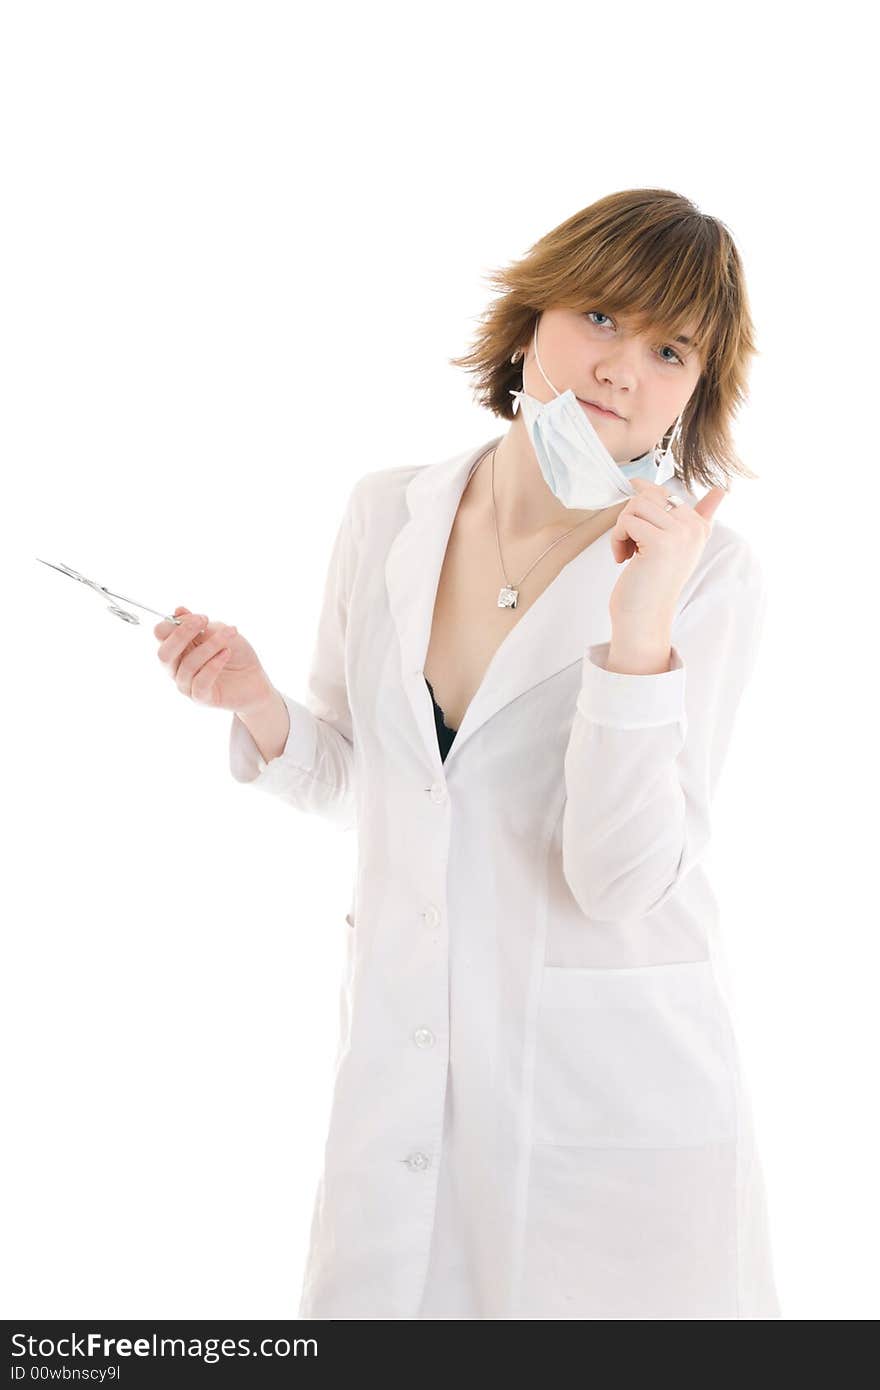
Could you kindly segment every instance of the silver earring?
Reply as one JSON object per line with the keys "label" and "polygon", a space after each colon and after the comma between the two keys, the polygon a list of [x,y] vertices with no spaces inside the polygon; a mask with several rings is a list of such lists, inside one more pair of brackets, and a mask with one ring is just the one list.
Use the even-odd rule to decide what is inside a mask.
{"label": "silver earring", "polygon": [[511,364],[515,364],[518,360],[521,355],[521,349],[517,349],[513,354],[510,359]]}

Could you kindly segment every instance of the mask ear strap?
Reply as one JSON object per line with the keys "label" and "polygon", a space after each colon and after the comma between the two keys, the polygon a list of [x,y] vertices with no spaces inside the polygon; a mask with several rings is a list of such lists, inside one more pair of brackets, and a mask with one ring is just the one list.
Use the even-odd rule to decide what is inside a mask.
{"label": "mask ear strap", "polygon": [[677,419],[670,433],[667,443],[663,447],[663,438],[654,446],[652,451],[655,464],[659,469],[666,467],[673,459],[672,450],[673,444],[683,435],[683,412]]}
{"label": "mask ear strap", "polygon": [[533,338],[533,342],[536,362],[541,373],[544,379],[558,397],[560,393],[547,376],[540,362],[537,345],[537,338],[538,320],[536,320]]}

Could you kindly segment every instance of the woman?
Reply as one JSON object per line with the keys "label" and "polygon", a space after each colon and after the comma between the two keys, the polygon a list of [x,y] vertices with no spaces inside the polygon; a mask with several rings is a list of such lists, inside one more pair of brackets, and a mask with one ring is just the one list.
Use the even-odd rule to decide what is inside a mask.
{"label": "woman", "polygon": [[[369,472],[354,484],[333,549],[305,704],[277,691],[242,635],[181,607],[182,627],[158,623],[159,653],[182,692],[231,711],[231,775],[358,835],[358,865],[348,922],[343,1017],[323,1175],[316,1196],[300,1317],[330,1319],[704,1319],[779,1318],[759,1161],[732,1023],[715,900],[704,867],[712,800],[760,633],[765,598],[761,566],[746,540],[714,517],[730,474],[753,476],[736,461],[728,431],[755,350],[741,263],[726,227],[672,192],[639,189],[609,196],[567,219],[504,273],[472,353],[454,361],[476,373],[480,400],[510,428],[448,460]],[[711,485],[695,502],[693,482]]]}

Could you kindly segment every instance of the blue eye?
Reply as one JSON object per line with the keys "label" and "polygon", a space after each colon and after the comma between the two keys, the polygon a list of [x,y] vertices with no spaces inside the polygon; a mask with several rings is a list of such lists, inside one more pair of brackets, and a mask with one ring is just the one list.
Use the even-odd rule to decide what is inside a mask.
{"label": "blue eye", "polygon": [[[684,366],[684,362],[679,353],[667,343],[660,351],[667,350],[671,352],[679,365]],[[585,311],[588,318],[593,315],[603,318],[610,318],[601,311]],[[664,357],[663,361],[669,363],[670,359]],[[601,327],[605,325],[595,325]]]}

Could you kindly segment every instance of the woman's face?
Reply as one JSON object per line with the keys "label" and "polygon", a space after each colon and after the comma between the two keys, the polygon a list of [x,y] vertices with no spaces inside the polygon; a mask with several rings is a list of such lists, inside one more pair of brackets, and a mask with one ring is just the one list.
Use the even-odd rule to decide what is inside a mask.
{"label": "woman's face", "polygon": [[[650,332],[638,336],[624,323],[598,308],[587,312],[564,308],[545,309],[537,323],[537,346],[542,368],[560,394],[570,387],[611,455],[619,463],[637,459],[654,446],[673,425],[697,386],[702,366],[695,349],[675,340],[663,341]],[[527,393],[544,402],[556,397],[536,364],[533,337],[525,354],[523,386]],[[618,413],[614,416],[602,414],[583,405],[589,400]],[[690,321],[683,330],[684,336],[692,337],[696,325]]]}

